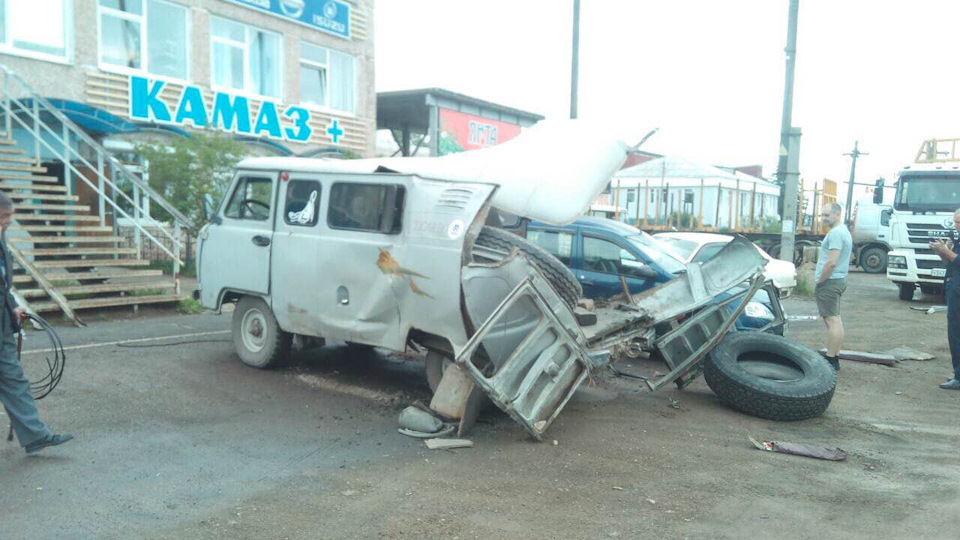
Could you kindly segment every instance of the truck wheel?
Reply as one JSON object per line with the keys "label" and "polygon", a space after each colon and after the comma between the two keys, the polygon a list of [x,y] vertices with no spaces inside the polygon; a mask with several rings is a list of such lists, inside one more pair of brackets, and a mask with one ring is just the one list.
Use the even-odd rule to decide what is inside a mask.
{"label": "truck wheel", "polygon": [[899,291],[899,299],[903,301],[910,301],[914,298],[915,286],[913,283],[898,283]]}
{"label": "truck wheel", "polygon": [[517,235],[489,226],[483,226],[474,244],[487,248],[508,253],[515,247],[521,250],[545,276],[553,288],[571,309],[575,308],[578,300],[582,294],[582,289],[572,272],[550,253],[536,245]]}
{"label": "truck wheel", "polygon": [[860,253],[859,262],[860,265],[866,273],[874,274],[885,272],[887,263],[887,252],[881,248],[876,246],[866,248]]}
{"label": "truck wheel", "polygon": [[785,338],[765,333],[749,332],[736,332],[727,335],[709,354],[705,363],[704,378],[711,389],[727,405],[751,415],[781,421],[801,420],[821,415],[831,403],[836,383],[836,375],[826,360],[814,350]]}
{"label": "truck wheel", "polygon": [[232,319],[232,337],[238,355],[245,364],[260,369],[275,367],[285,359],[289,353],[292,339],[292,335],[281,330],[269,306],[260,298],[245,296],[238,301]]}

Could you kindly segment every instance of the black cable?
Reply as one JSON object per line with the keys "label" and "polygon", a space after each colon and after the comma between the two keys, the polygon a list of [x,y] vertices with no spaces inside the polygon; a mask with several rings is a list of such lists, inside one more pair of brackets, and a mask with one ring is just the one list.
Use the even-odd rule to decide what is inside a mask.
{"label": "black cable", "polygon": [[202,340],[181,341],[170,343],[148,344],[117,344],[116,346],[120,348],[143,348],[160,347],[175,346],[199,343],[233,343],[233,341],[228,339],[214,340],[216,339],[206,339]]}
{"label": "black cable", "polygon": [[[26,317],[40,326],[46,333],[51,343],[51,349],[54,357],[44,357],[48,367],[48,372],[42,379],[31,381],[30,390],[35,400],[42,399],[51,393],[59,383],[62,377],[66,360],[66,354],[59,336],[44,319],[36,315],[27,314]],[[18,357],[21,353],[22,341],[18,337]]]}

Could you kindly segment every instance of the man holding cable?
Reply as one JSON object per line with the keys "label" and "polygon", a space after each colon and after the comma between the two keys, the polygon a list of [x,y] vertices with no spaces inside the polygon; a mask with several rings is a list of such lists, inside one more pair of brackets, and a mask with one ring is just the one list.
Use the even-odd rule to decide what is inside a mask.
{"label": "man holding cable", "polygon": [[[960,390],[960,261],[957,256],[960,251],[960,242],[954,234],[954,239],[952,249],[941,239],[929,243],[929,248],[937,254],[946,265],[945,299],[947,303],[947,313],[948,341],[952,359],[953,377],[939,386],[944,389]],[[954,230],[960,231],[960,208],[953,215]]]}
{"label": "man holding cable", "polygon": [[18,307],[10,291],[12,283],[12,260],[6,245],[5,233],[12,221],[14,210],[12,200],[4,193],[0,191],[0,305],[0,368],[0,398],[18,440],[28,454],[37,452],[47,447],[59,445],[71,440],[73,436],[69,434],[54,434],[39,418],[37,407],[30,390],[30,383],[24,375],[18,356],[17,336],[20,330],[20,324],[27,316],[24,308]]}

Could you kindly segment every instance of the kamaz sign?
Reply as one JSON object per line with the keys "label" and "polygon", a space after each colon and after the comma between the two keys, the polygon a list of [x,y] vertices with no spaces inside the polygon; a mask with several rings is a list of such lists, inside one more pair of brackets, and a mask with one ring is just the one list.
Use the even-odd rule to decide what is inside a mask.
{"label": "kamaz sign", "polygon": [[[214,93],[212,108],[208,110],[201,88],[196,86],[185,86],[173,111],[159,96],[167,83],[133,75],[130,79],[129,113],[132,119],[187,127],[210,128],[244,135],[303,143],[308,141],[313,133],[309,123],[311,118],[310,111],[293,105],[281,110],[276,103],[264,100],[256,111],[252,110],[248,98],[219,92]],[[335,121],[332,128],[343,134]],[[339,136],[334,136],[334,143],[338,142]]]}

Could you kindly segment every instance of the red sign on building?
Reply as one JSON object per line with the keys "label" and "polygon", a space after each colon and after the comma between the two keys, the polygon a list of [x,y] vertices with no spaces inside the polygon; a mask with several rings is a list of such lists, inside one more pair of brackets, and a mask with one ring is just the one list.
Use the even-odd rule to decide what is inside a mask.
{"label": "red sign on building", "polygon": [[441,155],[494,146],[515,137],[520,134],[521,129],[519,125],[486,118],[448,109],[440,108],[439,112],[440,128],[439,155]]}

